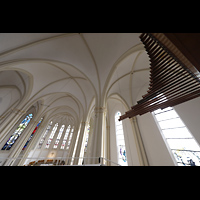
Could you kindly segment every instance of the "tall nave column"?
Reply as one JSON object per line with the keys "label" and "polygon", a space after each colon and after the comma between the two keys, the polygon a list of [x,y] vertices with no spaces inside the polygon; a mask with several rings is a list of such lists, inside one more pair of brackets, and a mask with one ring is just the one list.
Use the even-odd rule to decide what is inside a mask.
{"label": "tall nave column", "polygon": [[95,107],[94,112],[95,110],[94,125],[94,131],[92,135],[92,143],[89,152],[89,157],[96,157],[92,159],[90,163],[92,164],[96,164],[100,161],[99,160],[98,158],[103,156],[103,147],[102,143],[103,129],[105,123],[106,109],[105,107]]}
{"label": "tall nave column", "polygon": [[[77,146],[76,150],[75,157],[79,157],[80,155],[81,148],[83,140],[83,137],[84,135],[86,122],[82,121],[81,124],[80,134],[79,137]],[[74,163],[72,164],[77,165],[78,165],[78,163],[79,159],[74,159]]]}

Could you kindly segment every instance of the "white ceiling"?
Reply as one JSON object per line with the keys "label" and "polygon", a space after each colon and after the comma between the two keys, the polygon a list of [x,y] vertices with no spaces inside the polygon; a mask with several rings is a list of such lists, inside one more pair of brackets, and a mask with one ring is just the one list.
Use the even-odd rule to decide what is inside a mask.
{"label": "white ceiling", "polygon": [[[8,78],[0,79],[0,85],[12,85],[18,87],[13,89],[17,94],[17,90],[21,91],[22,95],[21,101],[26,98],[26,107],[41,99],[44,105],[50,105],[43,108],[43,112],[50,115],[58,113],[66,113],[62,115],[71,115],[76,122],[80,121],[83,114],[87,113],[93,99],[102,96],[106,98],[113,94],[117,93],[122,96],[127,102],[128,106],[132,106],[135,101],[140,90],[148,82],[149,66],[149,62],[148,57],[139,38],[140,33],[64,33],[15,33],[9,34],[5,33],[0,35],[0,72],[3,70],[14,70],[13,73],[7,73]],[[16,77],[17,72],[24,84],[14,83],[13,77]]]}

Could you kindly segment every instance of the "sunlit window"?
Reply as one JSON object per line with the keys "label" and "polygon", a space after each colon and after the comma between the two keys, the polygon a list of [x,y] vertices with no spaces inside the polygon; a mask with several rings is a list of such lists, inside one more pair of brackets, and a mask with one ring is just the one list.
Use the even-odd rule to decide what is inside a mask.
{"label": "sunlit window", "polygon": [[118,158],[118,163],[121,165],[126,166],[128,165],[127,160],[125,144],[123,128],[122,123],[122,121],[118,121],[119,117],[120,115],[121,117],[121,113],[118,111],[115,115],[115,120],[116,136]]}
{"label": "sunlit window", "polygon": [[88,125],[87,129],[85,142],[84,149],[84,153],[88,152],[87,151],[88,142],[90,129],[90,125]]}
{"label": "sunlit window", "polygon": [[49,138],[45,147],[45,148],[49,148],[49,147],[54,136],[58,126],[58,124],[57,122],[54,126]]}
{"label": "sunlit window", "polygon": [[11,136],[9,139],[2,148],[1,150],[10,150],[12,146],[20,136],[22,133],[26,128],[33,117],[33,114],[28,114],[19,125],[17,129],[15,131]]}
{"label": "sunlit window", "polygon": [[71,130],[71,131],[68,142],[67,147],[66,149],[70,149],[69,148],[71,141],[74,129],[74,126]]}
{"label": "sunlit window", "polygon": [[65,125],[62,125],[60,129],[57,137],[54,145],[53,148],[56,149],[59,143],[61,137],[64,129],[65,127]]}
{"label": "sunlit window", "polygon": [[45,132],[42,137],[38,145],[38,149],[40,149],[42,147],[42,143],[43,144],[46,137],[48,133],[51,128],[52,124],[52,120],[48,125],[45,131]]}
{"label": "sunlit window", "polygon": [[43,119],[44,118],[41,118],[34,130],[29,138],[22,149],[23,150],[26,148],[33,136],[37,130]]}
{"label": "sunlit window", "polygon": [[61,148],[59,149],[64,149],[66,143],[70,130],[71,126],[69,124],[68,127],[65,133],[62,144],[61,143]]}
{"label": "sunlit window", "polygon": [[199,166],[200,164],[200,149],[199,145],[194,138],[176,112],[172,107],[170,107],[163,109],[164,110],[159,109],[153,112],[159,127],[167,142],[175,158],[178,165],[183,166]]}

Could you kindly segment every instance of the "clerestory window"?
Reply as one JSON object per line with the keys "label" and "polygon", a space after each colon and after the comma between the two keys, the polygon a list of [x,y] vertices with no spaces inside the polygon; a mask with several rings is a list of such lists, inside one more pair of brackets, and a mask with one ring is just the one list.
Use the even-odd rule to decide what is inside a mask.
{"label": "clerestory window", "polygon": [[41,149],[42,146],[48,133],[51,128],[53,122],[51,121],[48,125],[45,131],[45,132],[42,137],[38,145],[38,149]]}
{"label": "clerestory window", "polygon": [[15,131],[11,136],[9,139],[2,148],[1,150],[10,150],[12,146],[13,146],[16,141],[20,136],[22,133],[26,128],[33,117],[33,114],[28,114],[19,125],[17,129]]}
{"label": "clerestory window", "polygon": [[180,118],[176,111],[171,107],[170,107],[163,109],[164,110],[159,109],[153,112],[153,114],[161,131],[161,132],[170,148],[176,161],[179,166],[199,166],[200,164],[200,149],[199,145],[194,138],[183,122]]}
{"label": "clerestory window", "polygon": [[55,150],[57,148],[61,137],[64,129],[65,127],[65,125],[62,125],[60,129],[57,137],[55,143],[53,147]]}
{"label": "clerestory window", "polygon": [[58,124],[57,122],[54,126],[52,131],[50,135],[46,145],[45,148],[48,149],[56,132],[58,125]]}
{"label": "clerestory window", "polygon": [[125,145],[124,134],[123,130],[122,121],[118,121],[119,117],[120,115],[121,117],[121,113],[118,111],[117,113],[116,111],[115,118],[115,123],[116,137],[117,149],[118,159],[118,163],[121,165],[126,166],[128,165],[127,160],[126,149]]}
{"label": "clerestory window", "polygon": [[44,118],[41,118],[34,130],[27,141],[22,149],[23,151],[25,149],[32,138],[38,128],[41,123],[43,119]]}
{"label": "clerestory window", "polygon": [[61,148],[59,149],[64,149],[64,148],[66,144],[67,140],[71,127],[71,125],[68,125],[68,127],[65,133],[62,144],[61,143]]}

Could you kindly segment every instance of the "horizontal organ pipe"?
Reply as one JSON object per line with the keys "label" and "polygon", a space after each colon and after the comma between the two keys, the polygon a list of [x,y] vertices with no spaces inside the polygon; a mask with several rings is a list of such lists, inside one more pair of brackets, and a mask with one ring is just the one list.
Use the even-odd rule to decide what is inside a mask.
{"label": "horizontal organ pipe", "polygon": [[121,120],[150,112],[160,108],[163,109],[169,106],[174,106],[197,97],[200,96],[200,82],[197,76],[194,74],[185,66],[164,46],[150,33],[143,33],[140,37],[150,58],[151,65],[150,70],[150,82],[149,89],[146,94],[142,96],[143,98],[135,105],[131,107],[131,110],[127,111],[124,115],[120,116],[119,120]]}

